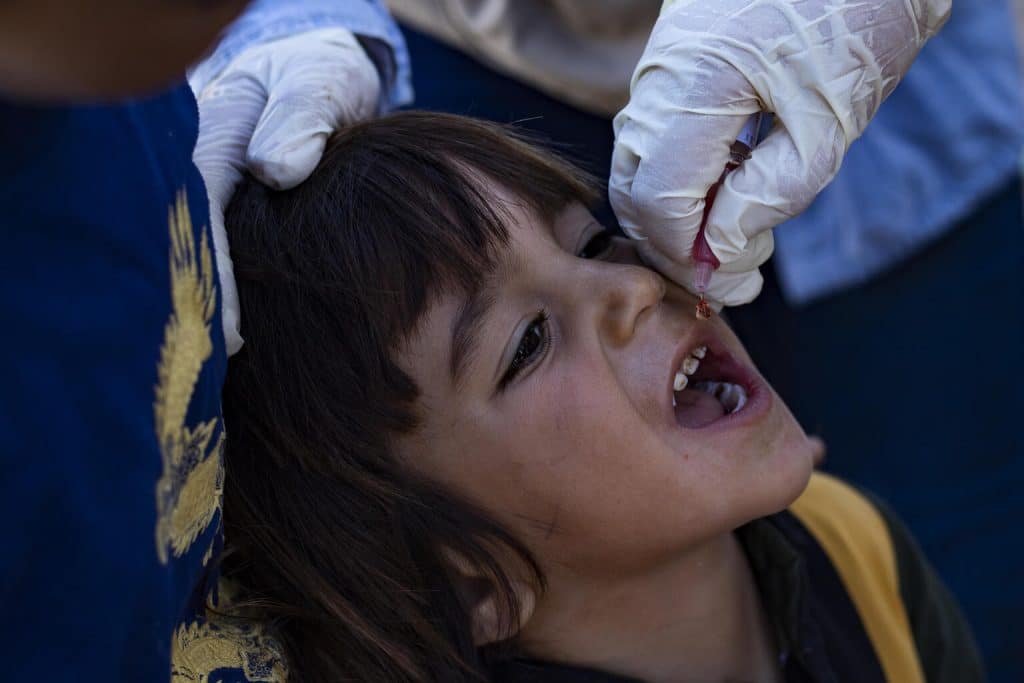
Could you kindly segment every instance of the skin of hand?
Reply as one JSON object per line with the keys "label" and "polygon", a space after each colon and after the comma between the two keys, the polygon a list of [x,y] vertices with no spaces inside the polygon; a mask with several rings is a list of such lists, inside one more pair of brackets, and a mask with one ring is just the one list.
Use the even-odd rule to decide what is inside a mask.
{"label": "skin of hand", "polygon": [[18,99],[41,102],[59,102],[108,100],[151,93],[182,79],[185,69],[206,51],[223,28],[242,11],[248,0],[106,0],[99,2],[88,0],[6,0],[0,3],[0,92]]}
{"label": "skin of hand", "polygon": [[725,167],[730,147],[749,117],[760,110],[774,114],[774,127],[743,165],[725,179],[708,218],[705,237],[722,264],[711,280],[707,297],[718,304],[738,305],[755,299],[763,283],[757,268],[772,254],[771,228],[804,210],[837,173],[844,155],[909,68],[922,46],[949,19],[950,0],[678,0],[665,6],[633,75],[630,101],[614,120],[616,138],[609,189],[611,202],[627,235],[643,241],[638,249],[645,261],[682,286],[692,287],[693,269],[690,254],[705,208],[704,198]]}
{"label": "skin of hand", "polygon": [[222,294],[222,314],[227,350],[230,355],[241,349],[240,314],[223,213],[246,169],[271,188],[282,189],[292,188],[308,177],[320,160],[328,136],[340,126],[376,115],[379,107],[381,86],[378,72],[354,35],[343,28],[323,28],[247,48],[218,76],[197,93],[201,125],[193,158],[206,183],[210,204],[210,217]]}

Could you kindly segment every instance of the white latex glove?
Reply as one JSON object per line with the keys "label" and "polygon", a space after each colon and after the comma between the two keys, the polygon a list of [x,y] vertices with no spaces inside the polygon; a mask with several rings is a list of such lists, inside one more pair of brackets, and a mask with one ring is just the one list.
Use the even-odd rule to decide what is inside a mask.
{"label": "white latex glove", "polygon": [[229,356],[242,348],[239,307],[223,212],[247,167],[262,182],[279,189],[290,189],[307,178],[319,162],[329,135],[341,125],[374,116],[378,109],[381,85],[377,70],[352,33],[339,27],[306,32],[247,48],[215,79],[197,93],[200,122],[194,160],[206,183],[210,206],[210,218],[221,289],[223,327]]}
{"label": "white latex glove", "polygon": [[708,189],[718,179],[726,163],[730,146],[749,117],[760,110],[775,114],[775,126],[747,161],[729,176],[717,195],[704,235],[722,265],[712,278],[707,297],[718,304],[737,305],[754,300],[763,285],[758,268],[773,252],[771,228],[804,210],[837,173],[844,155],[909,68],[922,46],[948,20],[952,0],[676,0],[665,5],[632,78],[630,101],[614,120],[616,138],[609,189],[611,202],[627,235],[646,241],[639,246],[643,257],[667,276],[688,288],[692,287],[691,249],[700,225]]}

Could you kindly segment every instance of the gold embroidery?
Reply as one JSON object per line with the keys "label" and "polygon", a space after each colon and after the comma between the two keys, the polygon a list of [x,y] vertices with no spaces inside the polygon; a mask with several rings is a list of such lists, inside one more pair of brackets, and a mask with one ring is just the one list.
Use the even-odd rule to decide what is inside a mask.
{"label": "gold embroidery", "polygon": [[[171,546],[175,556],[182,556],[209,524],[215,512],[219,508],[223,493],[223,460],[222,455],[224,439],[223,430],[212,451],[206,452],[206,445],[209,440],[208,428],[212,426],[213,420],[200,426],[200,430],[206,430],[207,434],[194,447],[195,458],[199,462],[188,475],[178,493],[177,503],[172,512],[169,525]],[[186,427],[186,438],[190,435]],[[190,453],[188,460],[193,460]],[[204,453],[204,458],[199,460]]]}
{"label": "gold embroidery", "polygon": [[[176,557],[182,556],[209,525],[221,507],[224,474],[222,452],[225,439],[223,429],[211,447],[219,422],[218,417],[190,426],[185,424],[188,409],[203,366],[213,352],[210,328],[216,305],[213,263],[205,232],[200,239],[197,250],[185,193],[181,191],[169,211],[171,292],[173,309],[165,330],[159,365],[154,414],[164,468],[156,487],[157,520],[156,533],[157,554],[162,564],[168,561],[170,552]],[[254,623],[223,617],[211,612],[206,620],[180,625],[171,636],[171,683],[218,683],[210,677],[220,669],[240,670],[251,683],[285,683],[287,675],[281,648]],[[220,591],[223,602],[230,604],[231,585],[222,582]],[[212,556],[212,543],[203,557],[204,566]]]}
{"label": "gold embroidery", "polygon": [[[250,683],[286,683],[287,669],[282,651],[276,641],[254,622],[222,616],[216,612],[208,611],[204,621],[179,626],[173,635],[171,651],[172,683],[216,683],[217,679],[210,678],[213,673],[222,669],[239,669]],[[230,581],[222,579],[219,583],[221,609],[233,602],[237,586]]]}
{"label": "gold embroidery", "polygon": [[255,683],[285,683],[288,675],[278,645],[265,635],[261,629],[251,624],[219,625],[209,622],[195,622],[187,626],[182,624],[177,630],[172,640],[172,683],[216,683],[217,679],[211,679],[212,673],[224,669],[240,670],[248,681]]}
{"label": "gold embroidery", "polygon": [[202,557],[201,564],[205,567],[208,563],[212,557],[214,552],[215,546],[215,540],[211,540],[211,542],[209,546]]}
{"label": "gold embroidery", "polygon": [[220,508],[223,483],[222,451],[223,433],[211,449],[210,442],[220,419],[216,417],[191,427],[185,424],[187,411],[203,365],[213,353],[210,326],[216,304],[212,255],[204,232],[199,242],[197,255],[192,223],[185,192],[180,190],[168,216],[171,245],[170,262],[172,313],[166,325],[159,365],[154,408],[155,424],[163,462],[163,471],[156,487],[157,522],[156,529],[156,548],[160,563],[167,564],[169,550],[177,557],[182,556],[196,539],[209,525]]}

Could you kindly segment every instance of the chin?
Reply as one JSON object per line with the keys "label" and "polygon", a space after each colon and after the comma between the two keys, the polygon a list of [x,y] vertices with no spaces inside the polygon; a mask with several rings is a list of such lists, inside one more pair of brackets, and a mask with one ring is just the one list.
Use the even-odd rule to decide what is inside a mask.
{"label": "chin", "polygon": [[772,456],[765,461],[765,468],[762,472],[769,496],[765,503],[765,510],[760,516],[774,514],[788,508],[806,489],[814,469],[814,449],[803,430],[785,407],[781,400],[777,400],[777,405],[785,414],[781,417],[787,425],[785,437],[779,441],[772,450]]}
{"label": "chin", "polygon": [[808,485],[814,468],[810,447],[804,447],[798,461],[787,471],[787,476],[782,484],[783,491],[780,500],[783,504],[778,510],[786,509],[804,492]]}

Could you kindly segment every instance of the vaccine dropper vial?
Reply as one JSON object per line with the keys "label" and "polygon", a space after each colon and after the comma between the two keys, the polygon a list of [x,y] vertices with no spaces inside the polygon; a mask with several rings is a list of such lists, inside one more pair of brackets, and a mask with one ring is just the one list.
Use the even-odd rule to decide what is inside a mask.
{"label": "vaccine dropper vial", "polygon": [[711,249],[705,238],[706,225],[718,192],[729,173],[739,167],[750,155],[757,142],[761,122],[762,114],[758,112],[750,118],[744,126],[735,142],[731,145],[729,158],[719,178],[709,189],[705,199],[705,205],[699,230],[691,251],[691,257],[695,264],[694,272],[693,287],[699,298],[696,308],[696,318],[707,319],[712,315],[710,307],[704,298],[713,272],[720,266],[720,262]]}

